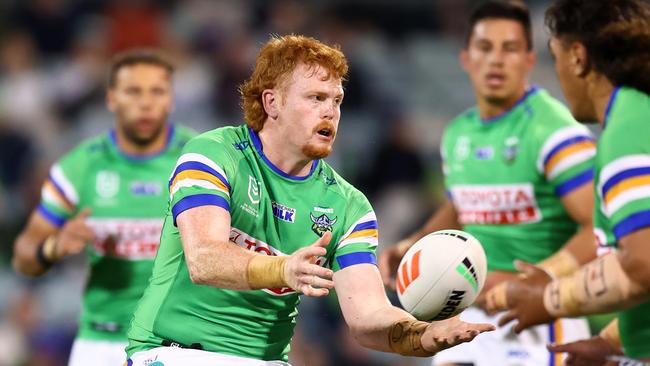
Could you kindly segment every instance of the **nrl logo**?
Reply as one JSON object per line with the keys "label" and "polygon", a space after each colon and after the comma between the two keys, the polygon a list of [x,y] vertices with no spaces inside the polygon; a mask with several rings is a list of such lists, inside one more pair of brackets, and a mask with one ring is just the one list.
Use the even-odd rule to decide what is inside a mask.
{"label": "nrl logo", "polygon": [[337,219],[331,219],[323,213],[321,216],[317,217],[310,213],[310,217],[313,224],[311,228],[320,238],[323,234],[328,231],[332,232],[332,226],[336,223]]}

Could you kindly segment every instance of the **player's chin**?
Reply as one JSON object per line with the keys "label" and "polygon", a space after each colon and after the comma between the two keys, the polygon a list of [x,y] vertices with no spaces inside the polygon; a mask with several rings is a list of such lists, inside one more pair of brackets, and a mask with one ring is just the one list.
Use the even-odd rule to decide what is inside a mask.
{"label": "player's chin", "polygon": [[315,142],[317,143],[310,143],[305,145],[302,150],[305,156],[313,160],[325,158],[325,157],[329,156],[332,150],[332,143]]}

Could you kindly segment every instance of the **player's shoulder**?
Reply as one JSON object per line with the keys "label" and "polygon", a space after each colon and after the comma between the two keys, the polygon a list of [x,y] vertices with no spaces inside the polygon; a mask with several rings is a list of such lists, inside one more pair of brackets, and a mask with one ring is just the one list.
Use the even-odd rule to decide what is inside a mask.
{"label": "player's shoulder", "polygon": [[363,205],[367,205],[368,201],[365,194],[344,178],[337,172],[325,161],[321,160],[320,165],[317,171],[318,177],[320,184],[325,184],[327,188],[337,194],[343,199],[349,202],[349,206]]}
{"label": "player's shoulder", "polygon": [[[650,96],[638,90],[626,86],[615,89],[607,119],[607,128],[611,128],[620,132],[631,135],[635,133],[646,131],[650,131],[647,126],[650,122]],[[637,131],[638,126],[642,131]]]}
{"label": "player's shoulder", "polygon": [[233,154],[238,148],[238,146],[250,144],[243,141],[248,141],[246,134],[246,126],[226,126],[207,131],[197,135],[190,139],[185,146],[185,150],[191,150],[197,152],[204,152],[210,155],[227,153],[225,154]]}
{"label": "player's shoulder", "polygon": [[84,139],[58,160],[63,161],[74,161],[74,164],[83,164],[96,161],[98,159],[103,159],[109,154],[110,148],[110,137],[108,132],[102,134]]}
{"label": "player's shoulder", "polygon": [[468,124],[475,123],[479,118],[478,110],[476,106],[465,109],[459,114],[455,117],[450,120],[446,127],[446,132],[450,132],[457,129],[461,129]]}
{"label": "player's shoulder", "polygon": [[174,140],[179,144],[183,145],[193,138],[199,134],[195,130],[189,127],[183,125],[177,124],[173,124],[174,134]]}
{"label": "player's shoulder", "polygon": [[560,101],[554,97],[546,90],[538,88],[535,93],[529,97],[528,102],[532,111],[531,117],[536,128],[540,130],[551,131],[567,126],[579,126],[579,124],[573,117],[569,109]]}

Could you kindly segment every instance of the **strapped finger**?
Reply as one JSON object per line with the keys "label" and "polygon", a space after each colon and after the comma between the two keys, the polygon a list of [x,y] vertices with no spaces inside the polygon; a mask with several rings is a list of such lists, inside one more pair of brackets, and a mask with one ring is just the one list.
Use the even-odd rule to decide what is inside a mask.
{"label": "strapped finger", "polygon": [[487,294],[486,297],[487,308],[490,312],[508,310],[507,293],[507,282],[502,282],[493,287]]}

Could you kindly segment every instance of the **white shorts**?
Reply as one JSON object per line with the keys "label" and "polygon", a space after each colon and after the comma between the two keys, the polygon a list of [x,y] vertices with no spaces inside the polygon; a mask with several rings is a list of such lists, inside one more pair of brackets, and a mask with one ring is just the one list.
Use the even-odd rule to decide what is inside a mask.
{"label": "white shorts", "polygon": [[[511,330],[513,324],[509,324],[504,327],[498,327],[495,331],[484,333],[478,336],[471,342],[462,344],[439,353],[434,356],[433,365],[461,363],[469,363],[475,366],[561,366],[564,359],[563,354],[552,354],[546,348],[547,343],[560,343],[573,341],[590,337],[590,332],[587,321],[581,317],[573,319],[560,319],[548,325],[541,325],[530,328],[517,335]],[[491,323],[496,325],[503,313],[493,316],[489,316],[479,308],[471,307],[461,313],[461,319],[468,322],[477,323]]]}
{"label": "white shorts", "polygon": [[287,363],[282,361],[265,361],[199,350],[174,347],[159,347],[144,351],[134,353],[128,361],[128,366],[186,366],[190,365],[195,366],[262,366],[291,366]]}
{"label": "white shorts", "polygon": [[99,366],[120,366],[124,364],[126,360],[125,348],[127,344],[126,342],[112,341],[105,341],[82,339],[75,339],[69,359],[68,366],[86,366],[90,365]]}

